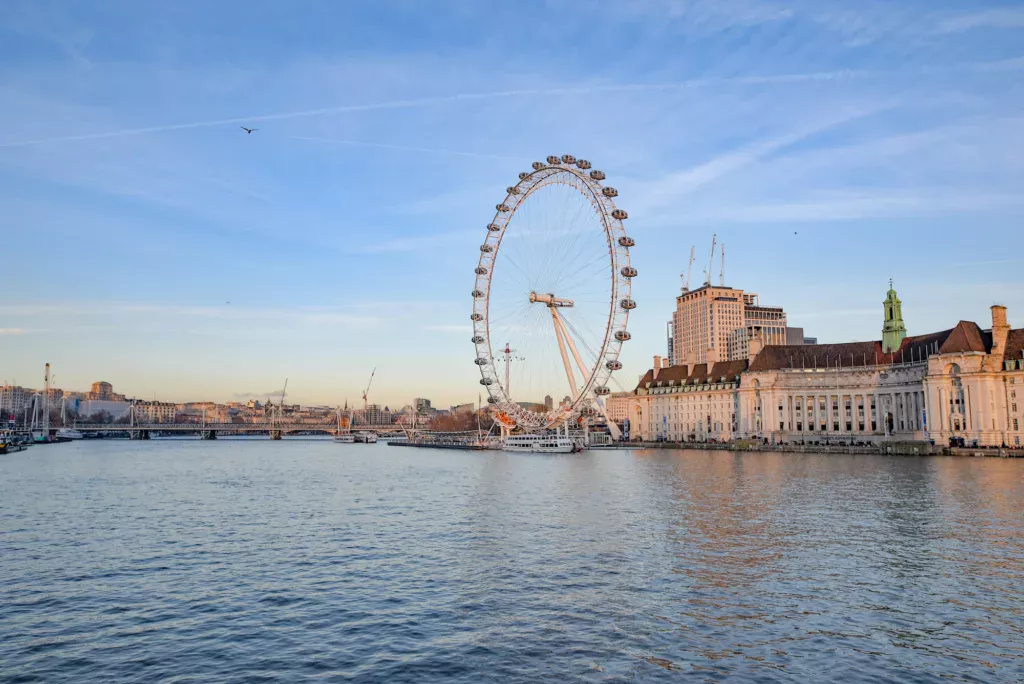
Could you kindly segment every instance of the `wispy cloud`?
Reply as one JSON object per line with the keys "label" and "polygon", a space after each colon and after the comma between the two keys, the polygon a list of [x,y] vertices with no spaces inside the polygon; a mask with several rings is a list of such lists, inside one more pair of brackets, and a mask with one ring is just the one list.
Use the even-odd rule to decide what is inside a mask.
{"label": "wispy cloud", "polygon": [[425,327],[426,330],[434,332],[453,333],[470,333],[474,330],[471,325],[453,324],[440,324],[436,325],[429,325]]}
{"label": "wispy cloud", "polygon": [[[532,98],[599,95],[616,93],[674,91],[721,86],[763,85],[846,80],[860,78],[869,78],[899,74],[900,70],[829,70],[825,71],[695,79],[658,83],[592,84],[532,89],[518,89],[488,92],[464,93],[418,98],[392,100],[373,103],[342,105],[295,111],[253,115],[127,128],[89,133],[18,140],[0,141],[0,148],[12,148],[61,143],[107,139],[174,131],[363,112],[410,109],[441,105],[528,97]],[[967,63],[934,70],[930,73],[989,69],[993,63]],[[1013,68],[1013,62],[1000,62],[1002,68]]]}
{"label": "wispy cloud", "polygon": [[354,247],[349,251],[354,254],[372,254],[406,252],[410,252],[433,248],[460,242],[466,242],[480,235],[479,231],[475,232],[469,231],[453,231],[427,235],[423,235],[399,238]]}
{"label": "wispy cloud", "polygon": [[1024,7],[1018,6],[1014,7],[1003,7],[986,9],[979,11],[951,16],[939,21],[935,29],[937,33],[958,33],[981,28],[1004,29],[1015,29],[1024,28]]}
{"label": "wispy cloud", "polygon": [[376,148],[419,153],[469,157],[487,159],[499,159],[523,162],[524,157],[515,157],[503,155],[418,147],[348,140],[329,138],[298,136],[291,136],[290,139],[295,140],[326,143],[340,145]]}
{"label": "wispy cloud", "polygon": [[43,332],[43,329],[11,328],[0,328],[0,336],[5,336],[24,335],[39,332]]}

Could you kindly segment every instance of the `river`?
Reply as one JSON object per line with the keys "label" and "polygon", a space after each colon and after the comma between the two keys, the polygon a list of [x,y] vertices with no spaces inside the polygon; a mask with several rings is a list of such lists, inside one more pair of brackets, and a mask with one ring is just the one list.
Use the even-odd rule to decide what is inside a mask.
{"label": "river", "polygon": [[309,440],[217,440],[92,441],[45,446],[0,458],[0,682],[488,682],[587,681],[873,682],[1024,681],[1024,460],[669,451],[597,451],[569,456],[443,451]]}

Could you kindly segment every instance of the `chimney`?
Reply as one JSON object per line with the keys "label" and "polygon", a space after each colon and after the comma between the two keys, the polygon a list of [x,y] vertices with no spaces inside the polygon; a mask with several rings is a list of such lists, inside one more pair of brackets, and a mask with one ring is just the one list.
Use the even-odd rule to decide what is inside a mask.
{"label": "chimney", "polygon": [[662,361],[662,369],[666,369],[670,367],[670,362],[668,358],[664,358]]}
{"label": "chimney", "polygon": [[1007,320],[1006,307],[1001,305],[993,305],[991,308],[992,324],[992,346],[991,355],[996,358],[1001,365],[1003,355],[1005,352],[1007,339],[1010,329]]}
{"label": "chimney", "polygon": [[764,337],[761,327],[755,327],[751,338],[749,341],[749,353],[748,357],[750,361],[753,361],[758,354],[764,349]]}
{"label": "chimney", "polygon": [[662,366],[661,362],[663,358],[659,355],[655,355],[653,359],[653,379],[657,379],[660,370]]}

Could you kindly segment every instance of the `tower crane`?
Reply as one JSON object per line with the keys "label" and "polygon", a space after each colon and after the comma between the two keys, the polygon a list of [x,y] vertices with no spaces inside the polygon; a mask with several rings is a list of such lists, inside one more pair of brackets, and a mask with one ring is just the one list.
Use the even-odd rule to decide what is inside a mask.
{"label": "tower crane", "polygon": [[724,243],[720,246],[721,256],[721,268],[719,276],[720,278],[720,286],[724,287],[725,285],[724,273],[725,265],[725,254]]}
{"label": "tower crane", "polygon": [[372,381],[375,374],[375,367],[374,367],[369,380],[366,388],[362,394],[362,398],[364,402],[364,420],[368,407],[368,393],[372,384]]}
{"label": "tower crane", "polygon": [[695,246],[691,246],[691,251],[688,266],[686,271],[683,275],[683,280],[682,291],[685,292],[689,291],[689,286],[695,254]]}
{"label": "tower crane", "polygon": [[704,284],[710,286],[711,284],[712,273],[714,254],[717,238],[717,234],[714,234],[713,237],[708,266],[705,272],[706,278]]}

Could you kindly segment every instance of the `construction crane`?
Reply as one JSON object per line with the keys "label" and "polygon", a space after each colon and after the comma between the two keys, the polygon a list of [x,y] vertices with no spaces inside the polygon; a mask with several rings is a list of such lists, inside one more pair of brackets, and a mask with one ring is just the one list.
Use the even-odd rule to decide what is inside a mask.
{"label": "construction crane", "polygon": [[710,286],[711,282],[713,264],[714,254],[717,238],[717,234],[714,234],[713,237],[708,266],[705,272],[705,280],[704,284]]}
{"label": "construction crane", "polygon": [[689,291],[689,286],[695,254],[695,246],[692,246],[688,266],[686,271],[683,275],[683,280],[682,291],[685,292]]}
{"label": "construction crane", "polygon": [[724,273],[725,265],[725,254],[724,243],[720,246],[721,256],[721,268],[719,276],[720,278],[720,286],[724,287],[725,285]]}
{"label": "construction crane", "polygon": [[369,380],[366,388],[362,394],[362,398],[364,402],[364,421],[368,407],[368,393],[372,384],[372,381],[375,374],[375,367],[374,367]]}

